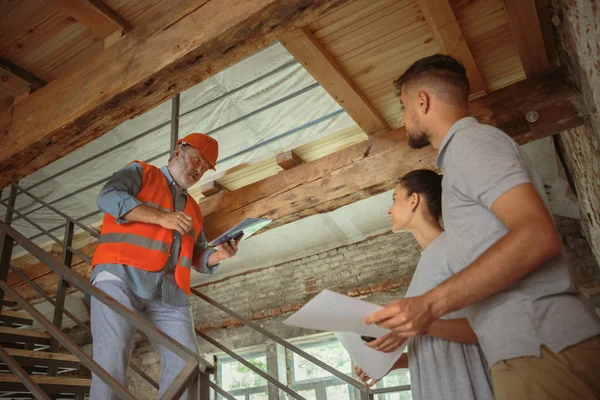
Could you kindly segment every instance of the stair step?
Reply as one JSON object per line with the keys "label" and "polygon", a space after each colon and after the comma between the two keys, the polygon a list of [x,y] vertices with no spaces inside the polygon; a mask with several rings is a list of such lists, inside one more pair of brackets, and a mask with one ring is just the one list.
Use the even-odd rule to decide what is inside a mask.
{"label": "stair step", "polygon": [[35,345],[41,345],[45,346],[49,345],[51,340],[51,336],[49,333],[25,329],[20,329],[8,327],[0,327],[0,342],[5,343],[24,343],[32,346]]}
{"label": "stair step", "polygon": [[15,359],[22,367],[39,366],[46,366],[44,367],[56,366],[62,369],[75,369],[80,367],[81,363],[75,356],[68,354],[55,353],[40,351],[36,351],[17,349],[6,349],[9,355]]}
{"label": "stair step", "polygon": [[0,320],[5,324],[3,325],[11,327],[18,326],[30,326],[34,323],[33,318],[26,313],[22,311],[17,312],[8,310],[2,310],[0,316]]}
{"label": "stair step", "polygon": [[[72,378],[59,376],[59,377],[44,376],[32,375],[31,377],[34,382],[38,384],[45,393],[50,394],[56,394],[60,393],[71,394],[88,394],[91,384],[91,379]],[[27,391],[26,387],[22,383],[19,378],[12,374],[0,374],[0,393],[21,392]]]}

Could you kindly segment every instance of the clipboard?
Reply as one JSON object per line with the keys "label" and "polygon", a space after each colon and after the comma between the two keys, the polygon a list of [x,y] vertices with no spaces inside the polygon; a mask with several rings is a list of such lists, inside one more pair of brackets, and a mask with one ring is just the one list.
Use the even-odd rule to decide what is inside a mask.
{"label": "clipboard", "polygon": [[244,236],[242,239],[243,241],[273,221],[271,219],[263,218],[247,218],[230,229],[209,243],[209,247],[215,247],[220,245],[231,240],[231,239],[236,240],[243,234]]}

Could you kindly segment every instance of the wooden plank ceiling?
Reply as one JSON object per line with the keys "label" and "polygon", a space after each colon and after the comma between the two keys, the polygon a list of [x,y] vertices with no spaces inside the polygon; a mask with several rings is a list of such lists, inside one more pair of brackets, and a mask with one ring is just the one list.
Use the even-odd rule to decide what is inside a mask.
{"label": "wooden plank ceiling", "polygon": [[[537,12],[548,7],[532,0],[349,0],[340,2],[340,6],[303,27],[277,38],[355,121],[356,125],[313,143],[305,143],[281,150],[282,154],[271,156],[224,171],[190,190],[199,201],[205,215],[208,236],[214,236],[236,219],[246,216],[269,216],[277,219],[276,226],[319,212],[325,212],[390,188],[398,174],[416,167],[433,166],[434,155],[431,150],[416,152],[407,149],[404,137],[402,115],[392,83],[407,67],[420,58],[441,52],[452,55],[465,64],[472,84],[473,111],[480,119],[504,128],[521,143],[582,123],[581,109],[577,107],[577,98],[559,73],[543,78],[537,78],[556,66],[545,50],[553,47],[542,33]],[[0,56],[13,65],[12,72],[8,67],[0,85],[0,99],[6,104],[18,101],[34,90],[35,82],[68,81],[71,75],[130,31],[133,36],[163,14],[170,2],[165,0],[54,0],[24,0],[10,2],[0,13]],[[523,116],[533,109],[540,111],[540,123],[528,124]],[[79,235],[80,245],[93,246],[84,235]],[[547,114],[558,107],[560,119]],[[399,165],[389,166],[392,153]],[[43,96],[46,88],[29,96]],[[19,265],[23,266],[32,261],[23,258]],[[35,78],[27,84],[26,73]],[[69,151],[78,146],[69,142]],[[55,287],[48,283],[51,293]]]}

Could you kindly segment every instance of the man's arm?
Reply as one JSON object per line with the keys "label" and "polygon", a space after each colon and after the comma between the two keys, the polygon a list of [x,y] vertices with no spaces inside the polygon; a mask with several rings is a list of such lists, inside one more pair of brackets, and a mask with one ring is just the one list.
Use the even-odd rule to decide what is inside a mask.
{"label": "man's arm", "polygon": [[191,217],[179,212],[170,213],[159,210],[146,205],[136,197],[141,188],[142,182],[142,168],[140,164],[134,162],[115,172],[101,190],[97,198],[97,206],[104,212],[111,215],[116,219],[118,223],[139,222],[149,223],[159,225],[169,229],[177,230],[184,235],[191,229],[192,223]]}
{"label": "man's arm", "polygon": [[193,262],[193,266],[199,273],[212,274],[216,273],[219,263],[235,255],[238,249],[238,244],[241,239],[241,236],[237,241],[233,241],[230,243],[226,243],[213,249],[207,248],[207,240],[202,230],[195,244]]}
{"label": "man's arm", "polygon": [[365,323],[375,323],[379,326],[390,329],[400,336],[413,336],[425,332],[434,320],[447,313],[466,307],[505,289],[524,277],[547,260],[561,252],[561,242],[549,212],[532,184],[524,183],[511,188],[503,194],[492,204],[491,209],[496,216],[508,229],[508,233],[486,251],[470,265],[425,295],[401,300],[367,317]]}

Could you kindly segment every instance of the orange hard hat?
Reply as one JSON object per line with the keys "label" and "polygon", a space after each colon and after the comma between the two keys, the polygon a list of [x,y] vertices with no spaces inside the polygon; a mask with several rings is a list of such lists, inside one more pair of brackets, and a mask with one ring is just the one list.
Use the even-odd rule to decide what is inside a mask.
{"label": "orange hard hat", "polygon": [[184,143],[190,145],[196,149],[210,164],[212,170],[214,170],[217,162],[218,156],[218,142],[213,138],[205,134],[199,133],[192,133],[177,141],[177,145]]}

